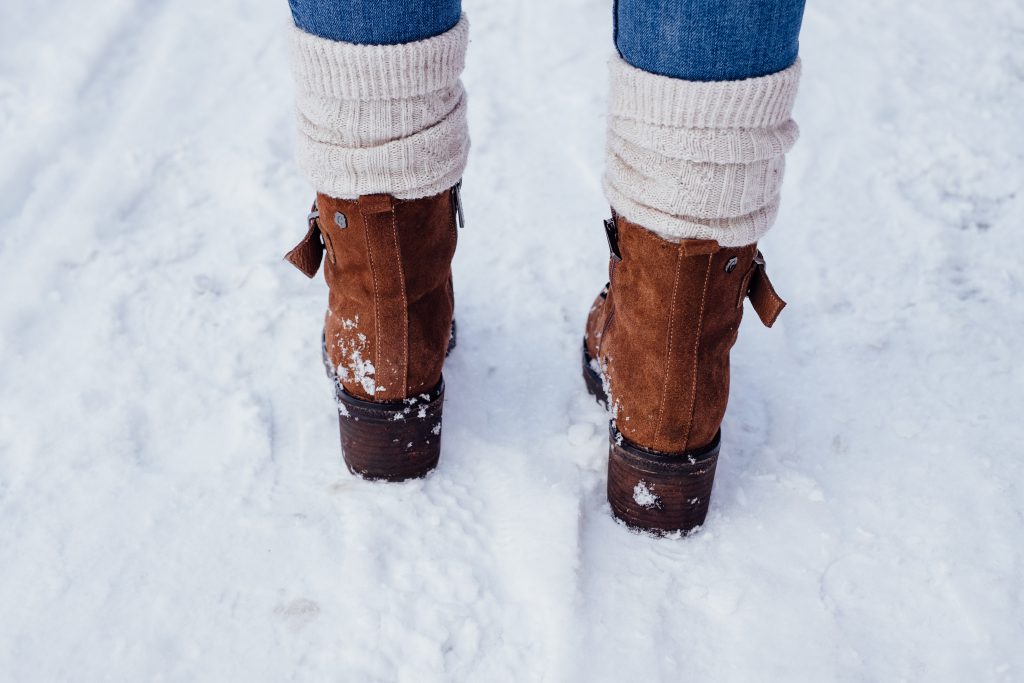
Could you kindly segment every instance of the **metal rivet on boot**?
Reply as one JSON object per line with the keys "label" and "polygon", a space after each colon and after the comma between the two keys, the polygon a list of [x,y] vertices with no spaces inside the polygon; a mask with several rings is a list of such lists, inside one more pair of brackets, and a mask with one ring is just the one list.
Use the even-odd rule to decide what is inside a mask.
{"label": "metal rivet on boot", "polygon": [[343,229],[347,228],[347,219],[345,215],[340,212],[336,212],[334,217],[334,221],[339,228]]}
{"label": "metal rivet on boot", "polygon": [[734,270],[738,263],[738,257],[733,257],[728,260],[725,266],[725,272],[729,273]]}

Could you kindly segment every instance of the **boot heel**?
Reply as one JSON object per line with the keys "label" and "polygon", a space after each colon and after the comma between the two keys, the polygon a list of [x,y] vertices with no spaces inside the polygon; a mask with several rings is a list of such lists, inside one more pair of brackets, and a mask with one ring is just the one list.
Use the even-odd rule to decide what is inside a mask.
{"label": "boot heel", "polygon": [[614,515],[629,527],[662,535],[677,532],[687,533],[704,523],[707,515],[720,446],[720,431],[710,445],[698,450],[677,454],[661,454],[645,450],[629,443],[612,425],[610,431],[607,495]]}
{"label": "boot heel", "polygon": [[375,403],[352,397],[335,381],[335,391],[338,409],[341,444],[345,463],[354,474],[372,480],[402,481],[422,477],[436,467],[440,452],[444,384],[443,377],[434,390],[400,401],[385,403]]}

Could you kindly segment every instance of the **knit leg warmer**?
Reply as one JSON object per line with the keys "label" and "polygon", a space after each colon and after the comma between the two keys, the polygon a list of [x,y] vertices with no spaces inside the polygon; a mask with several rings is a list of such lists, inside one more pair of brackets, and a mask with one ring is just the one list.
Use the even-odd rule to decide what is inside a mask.
{"label": "knit leg warmer", "polygon": [[798,138],[798,128],[791,118],[800,72],[799,60],[789,68],[771,75],[737,81],[695,82],[661,76],[637,69],[616,56],[611,63],[610,103],[606,169],[603,181],[606,196],[617,214],[668,239],[714,239],[726,248],[754,244],[771,226],[777,214],[784,167],[784,156]]}
{"label": "knit leg warmer", "polygon": [[434,195],[454,185],[464,173],[469,147],[465,91],[459,77],[463,69],[468,38],[468,24],[464,15],[455,27],[438,36],[400,45],[358,45],[321,38],[294,28],[292,32],[292,66],[296,85],[299,135],[297,159],[301,171],[320,193],[340,199],[354,199],[362,195],[381,193],[408,200]]}

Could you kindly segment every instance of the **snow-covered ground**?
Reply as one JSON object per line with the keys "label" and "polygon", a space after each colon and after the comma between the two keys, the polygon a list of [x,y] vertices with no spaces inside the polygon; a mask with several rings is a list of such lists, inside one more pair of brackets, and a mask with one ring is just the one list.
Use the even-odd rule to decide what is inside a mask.
{"label": "snow-covered ground", "polygon": [[302,234],[311,194],[292,164],[293,121],[285,37],[287,3],[233,0],[54,0],[45,4],[5,2],[0,35],[0,680],[11,681],[1024,681],[1024,370],[1019,359],[1024,329],[1024,8],[1018,0],[810,2],[801,46],[806,71],[796,114],[804,135],[790,161],[780,222],[763,244],[774,281],[791,305],[771,332],[749,314],[735,354],[733,393],[711,514],[705,527],[689,539],[657,540],[629,533],[611,520],[605,500],[606,417],[583,390],[578,357],[584,315],[605,278],[604,205],[599,187],[611,4],[604,0],[466,0],[473,28],[467,80],[474,146],[464,188],[467,218],[455,264],[460,345],[449,361],[444,453],[439,470],[423,482],[381,486],[353,478],[341,465],[330,386],[321,374],[319,340],[325,286],[304,278],[280,257]]}

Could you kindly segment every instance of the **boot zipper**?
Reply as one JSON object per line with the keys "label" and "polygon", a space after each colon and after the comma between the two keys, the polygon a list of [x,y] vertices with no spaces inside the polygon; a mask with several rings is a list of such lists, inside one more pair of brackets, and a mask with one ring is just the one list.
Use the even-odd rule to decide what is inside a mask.
{"label": "boot zipper", "polygon": [[604,226],[609,249],[614,262],[622,261],[622,258],[619,246],[617,223],[614,214],[613,217],[604,220]]}
{"label": "boot zipper", "polygon": [[462,182],[460,179],[451,189],[451,193],[452,201],[455,213],[454,217],[459,228],[464,228],[465,226],[464,215],[460,192]]}

